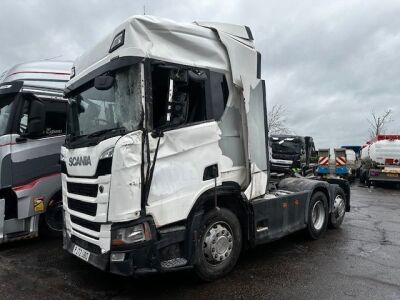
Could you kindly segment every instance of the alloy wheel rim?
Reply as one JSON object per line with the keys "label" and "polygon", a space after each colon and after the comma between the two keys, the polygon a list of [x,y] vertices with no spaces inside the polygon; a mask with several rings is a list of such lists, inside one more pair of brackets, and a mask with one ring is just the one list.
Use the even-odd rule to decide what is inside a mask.
{"label": "alloy wheel rim", "polygon": [[233,247],[234,240],[231,227],[227,223],[223,222],[216,222],[210,226],[204,236],[203,241],[203,254],[205,258],[209,263],[213,264],[217,264],[221,263],[230,257]]}
{"label": "alloy wheel rim", "polygon": [[325,221],[325,210],[323,204],[321,200],[318,200],[314,205],[312,211],[312,221],[313,225],[316,230],[320,230],[322,228]]}
{"label": "alloy wheel rim", "polygon": [[343,217],[345,212],[345,202],[342,196],[340,195],[336,195],[334,202],[334,211],[336,219],[339,219]]}

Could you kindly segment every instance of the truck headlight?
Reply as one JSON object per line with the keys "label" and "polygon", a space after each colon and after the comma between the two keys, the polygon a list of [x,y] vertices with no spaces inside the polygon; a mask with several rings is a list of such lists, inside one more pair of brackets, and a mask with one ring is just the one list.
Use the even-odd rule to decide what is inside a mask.
{"label": "truck headlight", "polygon": [[147,222],[137,225],[130,227],[122,228],[112,231],[112,239],[111,244],[114,246],[119,246],[141,242],[146,241],[151,239],[151,234],[149,226]]}
{"label": "truck headlight", "polygon": [[110,147],[112,148],[109,148],[104,151],[102,151],[104,152],[100,155],[99,160],[113,157],[114,147]]}

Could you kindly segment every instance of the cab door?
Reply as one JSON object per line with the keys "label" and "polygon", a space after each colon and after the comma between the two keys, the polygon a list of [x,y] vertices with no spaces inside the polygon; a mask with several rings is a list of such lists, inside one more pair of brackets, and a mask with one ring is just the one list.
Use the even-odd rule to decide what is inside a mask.
{"label": "cab door", "polygon": [[[13,135],[13,128],[14,120],[18,110],[18,104],[22,98],[19,92],[22,87],[23,83],[19,81],[4,83],[0,84],[0,190],[12,187],[12,176],[11,153],[11,144],[15,142]],[[0,194],[0,198],[5,196]]]}
{"label": "cab door", "polygon": [[[19,117],[16,123],[14,142],[11,146],[12,175],[12,185],[15,190],[19,190],[22,186],[27,189],[32,188],[34,183],[52,175],[59,175],[60,171],[60,165],[59,161],[60,155],[60,148],[65,139],[66,115],[66,103],[59,100],[55,100],[39,99],[30,94],[24,94],[22,103],[20,109]],[[53,186],[50,188],[58,188]]]}
{"label": "cab door", "polygon": [[220,176],[222,153],[219,144],[221,133],[219,126],[213,115],[211,105],[207,95],[209,75],[208,71],[181,67],[175,67],[153,66],[152,73],[152,104],[153,108],[152,115],[153,134],[149,134],[151,160],[154,162],[154,156],[157,151],[157,157],[147,203],[147,212],[153,215],[156,223],[160,226],[186,218],[195,201],[203,192],[220,184]]}

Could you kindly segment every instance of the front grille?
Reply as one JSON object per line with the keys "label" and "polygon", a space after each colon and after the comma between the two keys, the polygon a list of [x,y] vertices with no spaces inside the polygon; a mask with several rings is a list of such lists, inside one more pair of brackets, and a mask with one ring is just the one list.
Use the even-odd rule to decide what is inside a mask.
{"label": "front grille", "polygon": [[97,254],[101,254],[101,248],[98,246],[89,242],[83,240],[73,235],[71,237],[71,241],[75,244],[83,248],[92,253]]}
{"label": "front grille", "polygon": [[272,158],[276,159],[285,160],[300,160],[300,155],[298,154],[292,154],[276,153],[272,153]]}
{"label": "front grille", "polygon": [[85,228],[89,229],[93,231],[100,232],[101,224],[85,220],[72,215],[70,217],[72,223],[76,224]]}
{"label": "front grille", "polygon": [[68,205],[69,209],[85,214],[92,216],[96,216],[97,208],[97,204],[95,203],[89,203],[74,199],[70,198],[68,198]]}
{"label": "front grille", "polygon": [[67,182],[67,188],[69,193],[86,196],[93,197],[97,197],[98,189],[98,185],[96,184],[87,184],[77,183]]}

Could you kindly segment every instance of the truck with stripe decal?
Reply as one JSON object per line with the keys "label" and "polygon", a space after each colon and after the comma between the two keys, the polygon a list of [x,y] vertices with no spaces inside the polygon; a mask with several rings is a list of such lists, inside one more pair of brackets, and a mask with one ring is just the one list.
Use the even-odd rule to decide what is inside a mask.
{"label": "truck with stripe decal", "polygon": [[335,159],[335,173],[336,175],[347,179],[348,178],[349,178],[350,173],[349,169],[347,165],[347,158],[346,149],[342,148],[336,148],[334,149]]}
{"label": "truck with stripe decal", "polygon": [[324,149],[318,149],[318,166],[316,170],[316,174],[323,177],[330,176],[334,176],[348,180],[350,179],[350,171],[347,165],[347,158],[346,149],[342,148],[334,148],[334,155],[332,159],[331,154],[331,149],[328,148]]}
{"label": "truck with stripe decal", "polygon": [[316,172],[319,175],[325,175],[330,174],[330,149],[319,149],[318,152],[318,166]]}
{"label": "truck with stripe decal", "polygon": [[70,75],[71,62],[41,61],[17,65],[4,73],[0,85],[0,243],[36,237],[40,230],[51,235],[61,235],[62,223],[61,197],[60,150],[65,138],[67,101],[63,96],[63,89]]}

